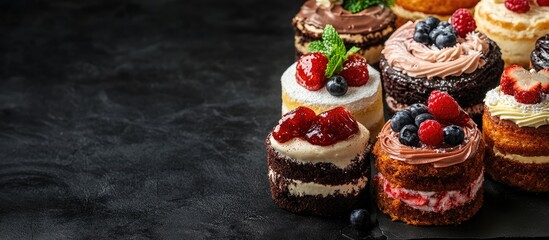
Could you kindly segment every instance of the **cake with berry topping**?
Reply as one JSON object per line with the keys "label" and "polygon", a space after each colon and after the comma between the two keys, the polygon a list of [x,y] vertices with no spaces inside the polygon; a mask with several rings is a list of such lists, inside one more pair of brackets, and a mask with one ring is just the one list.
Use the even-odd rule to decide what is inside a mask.
{"label": "cake with berry topping", "polygon": [[305,107],[298,107],[284,115],[266,139],[266,145],[269,171],[270,187],[274,203],[280,207],[295,213],[309,214],[325,216],[332,216],[345,213],[362,205],[361,194],[368,181],[369,163],[368,155],[371,147],[369,143],[369,130],[354,119],[347,110],[342,107],[335,108],[316,115],[314,111]]}
{"label": "cake with berry topping", "polygon": [[449,23],[430,16],[423,21],[409,22],[399,28],[385,44],[385,48],[382,52],[382,58],[380,63],[386,100],[390,112],[397,112],[416,102],[425,103],[430,92],[434,90],[446,91],[476,120],[480,121],[483,108],[483,93],[497,86],[503,67],[500,50],[497,45],[484,34],[475,30],[475,22],[470,12],[465,9],[459,9],[452,16]]}
{"label": "cake with berry topping", "polygon": [[358,48],[354,47],[348,50],[332,25],[327,25],[323,33],[323,39],[309,45],[310,53],[301,56],[298,61],[289,67],[283,74],[281,78],[282,94],[282,114],[286,113],[300,106],[305,106],[312,109],[318,113],[340,106],[344,107],[351,112],[353,117],[371,131],[372,140],[374,140],[384,122],[380,75],[377,71],[368,64],[365,58],[357,54]]}
{"label": "cake with berry topping", "polygon": [[396,113],[391,120],[387,122],[379,135],[373,152],[376,157],[375,165],[379,173],[374,177],[378,207],[394,220],[399,220],[412,225],[444,225],[457,224],[469,219],[481,208],[483,200],[483,167],[484,147],[482,143],[481,134],[476,125],[452,97],[448,93],[435,90],[430,94],[427,106],[418,103]]}
{"label": "cake with berry topping", "polygon": [[505,69],[501,79],[500,85],[486,94],[485,103],[485,111],[483,117],[483,133],[487,150],[485,161],[487,173],[495,180],[519,189],[535,192],[549,192],[549,186],[549,69],[544,69],[537,71],[533,69],[529,71],[516,64]]}
{"label": "cake with berry topping", "polygon": [[394,0],[394,4],[391,5],[391,9],[397,16],[397,28],[409,21],[414,21],[424,19],[430,16],[443,20],[448,20],[454,11],[460,8],[473,9],[479,0],[462,0],[458,1],[440,0],[432,0],[428,1],[422,0]]}
{"label": "cake with berry topping", "polygon": [[380,54],[384,43],[395,30],[395,23],[396,17],[392,12],[385,4],[384,0],[308,0],[303,5],[292,21],[295,28],[295,41],[296,59],[309,52],[308,47],[312,42],[321,39],[323,30],[326,25],[332,25],[340,35],[347,47],[356,46],[360,48],[357,53],[365,57],[369,63],[376,64],[379,62]]}
{"label": "cake with berry topping", "polygon": [[532,51],[530,61],[530,67],[536,69],[534,70],[538,71],[542,69],[549,69],[549,34],[547,34],[537,40],[535,45],[535,49]]}
{"label": "cake with berry topping", "polygon": [[535,41],[542,36],[549,33],[549,0],[481,0],[475,9],[475,19],[477,23],[478,30],[484,33],[490,38],[495,41],[502,51],[502,55],[506,67],[515,64],[528,67],[530,62],[529,53],[534,49]]}

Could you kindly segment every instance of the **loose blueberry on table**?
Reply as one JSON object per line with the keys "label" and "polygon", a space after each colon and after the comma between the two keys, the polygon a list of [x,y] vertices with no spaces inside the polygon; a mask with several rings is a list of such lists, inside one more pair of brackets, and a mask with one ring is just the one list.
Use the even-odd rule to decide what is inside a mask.
{"label": "loose blueberry on table", "polygon": [[352,226],[359,230],[363,230],[367,229],[370,225],[370,217],[369,212],[365,209],[356,209],[351,212],[350,217],[350,222]]}

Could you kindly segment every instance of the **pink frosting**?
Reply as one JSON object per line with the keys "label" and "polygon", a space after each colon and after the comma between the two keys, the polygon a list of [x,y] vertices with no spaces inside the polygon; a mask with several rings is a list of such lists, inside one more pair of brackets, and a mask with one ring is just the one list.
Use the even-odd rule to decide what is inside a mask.
{"label": "pink frosting", "polygon": [[382,53],[387,60],[390,66],[413,77],[425,77],[429,78],[437,77],[458,76],[464,73],[471,73],[484,66],[486,62],[483,58],[487,53],[489,49],[488,38],[484,34],[477,32],[470,33],[464,38],[459,37],[458,42],[455,46],[443,49],[439,49],[433,45],[429,46],[414,41],[413,36],[415,29],[415,23],[409,22],[395,31],[385,44]]}

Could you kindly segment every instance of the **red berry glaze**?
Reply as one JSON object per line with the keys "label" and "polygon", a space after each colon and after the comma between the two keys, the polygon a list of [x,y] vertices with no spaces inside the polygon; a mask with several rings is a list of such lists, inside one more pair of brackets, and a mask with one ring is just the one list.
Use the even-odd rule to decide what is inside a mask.
{"label": "red berry glaze", "polygon": [[279,121],[277,126],[273,129],[272,134],[273,138],[279,142],[283,143],[288,141],[296,137],[303,137],[310,127],[316,116],[315,112],[309,108],[301,106],[283,115]]}
{"label": "red berry glaze", "polygon": [[342,70],[339,74],[345,78],[349,86],[357,87],[363,85],[367,83],[369,79],[368,65],[366,59],[360,55],[356,54],[351,54],[348,58],[343,64]]}
{"label": "red berry glaze", "polygon": [[457,32],[459,36],[463,38],[466,37],[467,33],[475,31],[476,27],[476,24],[472,14],[466,9],[464,8],[460,8],[454,12],[451,18],[451,23],[454,28]]}
{"label": "red berry glaze", "polygon": [[444,139],[444,135],[442,125],[436,121],[434,120],[426,120],[420,126],[418,131],[418,135],[421,141],[426,144],[430,146],[437,146],[442,143]]}
{"label": "red berry glaze", "polygon": [[428,99],[428,111],[437,119],[448,120],[452,120],[456,118],[460,115],[460,108],[458,104],[447,92],[444,92],[437,90],[432,91]]}
{"label": "red berry glaze", "polygon": [[507,9],[514,12],[519,13],[525,13],[529,11],[530,10],[530,6],[528,2],[528,0],[505,0],[505,2],[504,4]]}
{"label": "red berry glaze", "polygon": [[549,6],[549,0],[537,0],[537,4],[540,6]]}
{"label": "red berry glaze", "polygon": [[305,139],[311,144],[323,146],[331,145],[345,139],[358,132],[358,124],[356,121],[344,107],[338,107],[319,114],[313,122],[305,136]]}
{"label": "red berry glaze", "polygon": [[329,61],[327,57],[321,53],[316,52],[303,55],[298,61],[296,69],[296,79],[298,84],[309,90],[314,91],[318,90],[324,87],[326,80],[325,73],[328,61]]}

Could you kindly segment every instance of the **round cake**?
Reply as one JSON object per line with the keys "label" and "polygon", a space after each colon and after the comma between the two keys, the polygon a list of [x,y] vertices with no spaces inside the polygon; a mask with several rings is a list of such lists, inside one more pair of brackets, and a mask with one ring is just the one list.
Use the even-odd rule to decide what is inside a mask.
{"label": "round cake", "polygon": [[481,0],[475,8],[475,19],[477,23],[478,30],[484,33],[491,39],[495,41],[501,49],[503,59],[506,66],[517,64],[528,68],[530,60],[529,53],[534,49],[535,41],[542,36],[549,33],[549,6],[541,6],[530,1],[523,1],[527,4],[521,8],[510,8],[506,6],[505,1],[499,0]]}
{"label": "round cake", "polygon": [[535,49],[532,52],[530,56],[530,64],[531,68],[533,68],[537,71],[541,70],[542,69],[549,69],[549,34],[547,34],[537,40],[535,45]]}
{"label": "round cake", "polygon": [[[409,22],[399,28],[385,44],[380,64],[386,101],[391,113],[407,108],[411,104],[418,102],[425,103],[430,92],[434,90],[446,91],[452,95],[465,110],[476,119],[480,120],[483,108],[483,93],[497,86],[503,67],[500,51],[496,43],[490,40],[487,36],[480,32],[472,31],[465,34],[456,34],[456,30],[447,22],[439,22],[436,28],[433,24],[432,31],[415,29],[424,28],[426,21],[439,21],[432,18],[423,21]],[[435,39],[430,37],[436,31],[443,31],[437,37],[446,34],[451,38],[453,33],[454,44],[436,46]],[[418,31],[423,31],[422,34],[429,34],[423,43],[414,38]],[[440,28],[444,30],[436,30]]]}
{"label": "round cake", "polygon": [[274,203],[281,208],[296,213],[330,216],[346,213],[364,204],[361,192],[367,184],[369,171],[369,154],[371,146],[369,142],[369,131],[361,124],[354,120],[344,108],[336,108],[315,116],[313,111],[304,107],[300,107],[283,116],[279,123],[267,137],[266,144],[271,192]]}
{"label": "round cake", "polygon": [[362,10],[353,8],[349,11],[344,7],[348,6],[347,1],[334,2],[326,0],[322,1],[308,0],[303,5],[292,21],[295,28],[295,41],[296,59],[309,52],[308,47],[312,42],[321,39],[323,30],[326,25],[332,25],[340,35],[347,47],[357,46],[362,49],[358,53],[365,57],[368,62],[372,64],[379,62],[381,51],[384,43],[395,30],[395,16],[389,8],[378,4],[369,5]]}
{"label": "round cake", "polygon": [[414,21],[427,18],[427,17],[432,16],[444,20],[448,20],[454,11],[460,8],[472,9],[477,4],[479,0],[462,0],[458,1],[452,0],[434,0],[430,1],[418,0],[395,0],[393,6],[392,4],[391,9],[397,16],[397,27],[398,27],[409,21]]}
{"label": "round cake", "polygon": [[373,152],[376,157],[375,165],[379,172],[374,178],[377,198],[377,204],[381,211],[390,216],[392,220],[398,220],[413,225],[445,225],[458,224],[471,218],[482,206],[483,198],[483,167],[484,147],[482,143],[481,134],[476,125],[467,115],[459,115],[450,119],[446,111],[459,111],[457,103],[445,92],[434,91],[430,98],[428,107],[422,104],[415,104],[410,107],[397,113],[384,127],[379,135]]}
{"label": "round cake", "polygon": [[495,180],[516,188],[533,192],[545,192],[549,191],[549,130],[549,70],[530,71],[518,66],[512,66],[506,69],[502,77],[500,86],[488,92],[485,99],[486,109],[483,116],[483,133],[486,144],[487,152],[485,160],[487,173]]}

